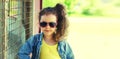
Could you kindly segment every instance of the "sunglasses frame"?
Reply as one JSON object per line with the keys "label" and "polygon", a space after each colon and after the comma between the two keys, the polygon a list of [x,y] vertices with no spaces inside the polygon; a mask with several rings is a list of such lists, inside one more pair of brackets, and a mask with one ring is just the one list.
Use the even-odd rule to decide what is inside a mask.
{"label": "sunglasses frame", "polygon": [[55,22],[48,22],[42,21],[44,22],[40,22],[40,26],[43,27],[45,27],[49,25],[52,29],[53,28],[57,26],[57,23]]}

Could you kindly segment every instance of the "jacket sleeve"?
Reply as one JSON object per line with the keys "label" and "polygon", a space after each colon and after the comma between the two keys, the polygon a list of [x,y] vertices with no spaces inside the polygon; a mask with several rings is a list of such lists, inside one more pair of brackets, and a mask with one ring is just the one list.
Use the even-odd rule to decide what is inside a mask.
{"label": "jacket sleeve", "polygon": [[32,38],[29,38],[26,42],[20,49],[18,53],[18,58],[21,59],[30,59],[30,56],[29,56],[32,51],[32,49],[34,37],[30,37]]}
{"label": "jacket sleeve", "polygon": [[69,44],[66,42],[66,58],[69,59],[74,59],[74,55],[72,50]]}

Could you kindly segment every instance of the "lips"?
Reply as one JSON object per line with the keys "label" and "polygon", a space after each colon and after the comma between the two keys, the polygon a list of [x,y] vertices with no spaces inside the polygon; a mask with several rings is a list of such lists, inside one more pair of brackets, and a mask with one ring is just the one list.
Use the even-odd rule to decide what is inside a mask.
{"label": "lips", "polygon": [[46,32],[50,32],[50,30],[45,30]]}

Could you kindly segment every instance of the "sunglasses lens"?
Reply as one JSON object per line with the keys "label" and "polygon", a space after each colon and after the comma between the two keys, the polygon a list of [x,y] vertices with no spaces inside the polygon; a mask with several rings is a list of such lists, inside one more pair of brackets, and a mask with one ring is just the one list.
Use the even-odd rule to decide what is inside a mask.
{"label": "sunglasses lens", "polygon": [[40,22],[40,26],[42,27],[46,27],[48,23],[50,27],[55,27],[56,25],[56,23],[54,22],[46,23],[48,22]]}
{"label": "sunglasses lens", "polygon": [[47,25],[47,23],[45,22],[41,22],[40,25],[42,27],[46,27]]}
{"label": "sunglasses lens", "polygon": [[51,22],[49,23],[50,27],[55,27],[56,25],[56,23],[55,22]]}

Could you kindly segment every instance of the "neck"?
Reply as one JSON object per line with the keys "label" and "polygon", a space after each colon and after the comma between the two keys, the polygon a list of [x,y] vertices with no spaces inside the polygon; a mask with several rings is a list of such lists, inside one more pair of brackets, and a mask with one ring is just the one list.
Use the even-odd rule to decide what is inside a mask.
{"label": "neck", "polygon": [[44,36],[44,39],[47,40],[52,40],[52,35],[50,36]]}
{"label": "neck", "polygon": [[52,45],[56,44],[57,42],[51,37],[53,36],[44,36],[44,40],[45,40],[47,44]]}

